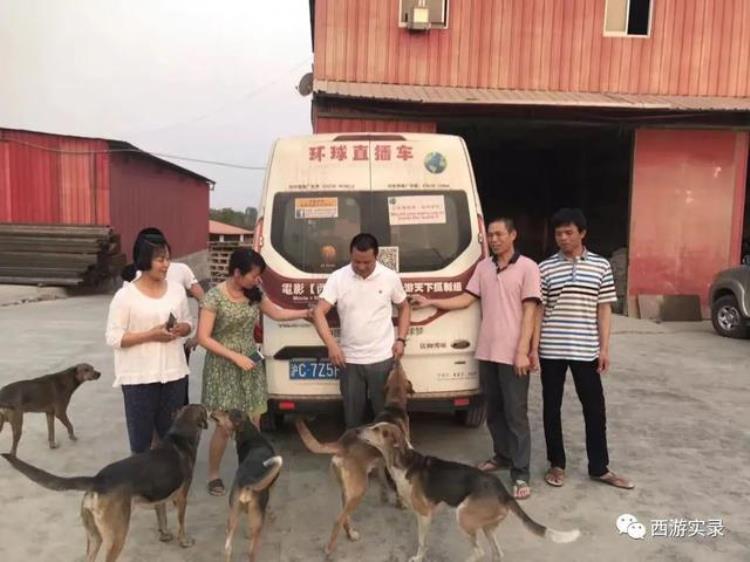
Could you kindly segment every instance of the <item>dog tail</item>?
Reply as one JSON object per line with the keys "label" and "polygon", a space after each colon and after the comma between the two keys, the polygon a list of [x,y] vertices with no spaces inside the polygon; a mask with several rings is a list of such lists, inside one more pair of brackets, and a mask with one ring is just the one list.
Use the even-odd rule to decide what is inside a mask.
{"label": "dog tail", "polygon": [[326,443],[321,443],[316,439],[302,419],[296,419],[295,425],[299,435],[305,445],[312,453],[319,454],[336,454],[342,451],[342,447],[338,442]]}
{"label": "dog tail", "polygon": [[544,538],[548,539],[555,543],[569,543],[578,539],[580,535],[580,531],[576,529],[569,531],[561,531],[550,528],[540,524],[531,518],[521,507],[515,499],[511,497],[509,503],[510,508],[521,520],[524,526],[535,535]]}
{"label": "dog tail", "polygon": [[89,491],[93,489],[96,482],[96,477],[77,477],[67,478],[54,475],[33,466],[9,454],[5,453],[1,455],[17,470],[36,483],[48,489],[55,491],[63,491],[72,490]]}

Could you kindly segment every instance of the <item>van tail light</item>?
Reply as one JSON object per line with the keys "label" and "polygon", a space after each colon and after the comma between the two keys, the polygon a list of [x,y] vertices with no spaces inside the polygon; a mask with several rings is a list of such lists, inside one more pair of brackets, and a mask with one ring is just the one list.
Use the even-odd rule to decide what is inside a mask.
{"label": "van tail light", "polygon": [[253,331],[254,341],[258,344],[263,344],[263,315],[261,315],[257,322],[255,326]]}
{"label": "van tail light", "polygon": [[263,223],[265,219],[261,218],[257,220],[253,233],[253,248],[256,252],[260,252],[263,246],[263,242],[264,242],[262,233],[263,231]]}
{"label": "van tail light", "polygon": [[457,407],[464,407],[469,406],[470,402],[470,398],[458,398],[454,399],[454,406]]}
{"label": "van tail light", "polygon": [[292,411],[296,409],[296,404],[292,401],[280,401],[277,406],[278,410],[285,411]]}
{"label": "van tail light", "polygon": [[484,258],[488,256],[489,254],[484,220],[482,215],[478,214],[477,216],[478,222],[478,233],[479,241],[482,247],[482,257]]}

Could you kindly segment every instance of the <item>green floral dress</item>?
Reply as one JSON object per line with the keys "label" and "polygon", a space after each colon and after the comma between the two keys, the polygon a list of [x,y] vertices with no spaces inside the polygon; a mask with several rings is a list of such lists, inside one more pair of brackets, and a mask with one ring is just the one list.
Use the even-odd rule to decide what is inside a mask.
{"label": "green floral dress", "polygon": [[[250,371],[243,371],[231,361],[207,350],[205,360],[202,381],[202,402],[208,409],[238,409],[247,413],[251,416],[259,416],[267,411],[267,389],[266,376],[263,364],[258,364]],[[260,314],[259,304],[237,303],[232,301],[218,285],[208,291],[201,303],[201,307],[216,313],[212,337],[230,350],[249,356],[256,348],[253,338],[253,330]]]}

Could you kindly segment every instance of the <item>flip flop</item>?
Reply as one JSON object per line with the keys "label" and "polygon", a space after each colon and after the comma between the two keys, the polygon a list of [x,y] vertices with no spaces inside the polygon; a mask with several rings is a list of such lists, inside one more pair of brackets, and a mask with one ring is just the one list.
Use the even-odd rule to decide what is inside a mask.
{"label": "flip flop", "polygon": [[546,483],[554,487],[560,487],[564,485],[565,481],[565,476],[564,469],[557,467],[550,467],[550,468],[545,475],[544,479]]}
{"label": "flip flop", "polygon": [[617,488],[629,490],[635,487],[634,483],[610,471],[601,476],[591,476],[590,478],[595,481],[612,486]]}
{"label": "flip flop", "polygon": [[[529,498],[531,494],[531,490],[527,482],[520,480],[516,480],[513,486],[512,493],[513,497],[517,500],[521,501]],[[522,492],[523,489],[526,492]]]}
{"label": "flip flop", "polygon": [[511,464],[505,461],[501,461],[493,457],[477,465],[477,468],[483,472],[493,472],[505,469],[511,468]]}
{"label": "flip flop", "polygon": [[226,491],[223,482],[220,478],[218,478],[208,482],[207,487],[209,494],[216,496],[221,496],[225,495]]}

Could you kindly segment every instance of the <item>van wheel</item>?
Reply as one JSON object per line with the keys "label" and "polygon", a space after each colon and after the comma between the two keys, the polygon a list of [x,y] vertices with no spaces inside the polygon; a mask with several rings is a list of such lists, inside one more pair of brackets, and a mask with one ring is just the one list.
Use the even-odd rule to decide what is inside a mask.
{"label": "van wheel", "polygon": [[261,431],[268,432],[274,432],[282,428],[284,424],[284,417],[285,417],[283,413],[274,413],[268,412],[262,416],[260,422],[260,427]]}
{"label": "van wheel", "polygon": [[711,318],[713,326],[717,333],[723,336],[734,338],[746,338],[748,335],[747,319],[743,318],[736,299],[733,295],[726,295],[719,298],[712,304],[711,311]]}
{"label": "van wheel", "polygon": [[486,421],[486,407],[485,402],[482,400],[471,405],[468,409],[456,411],[455,416],[457,423],[465,426],[466,427],[475,428],[480,426]]}

